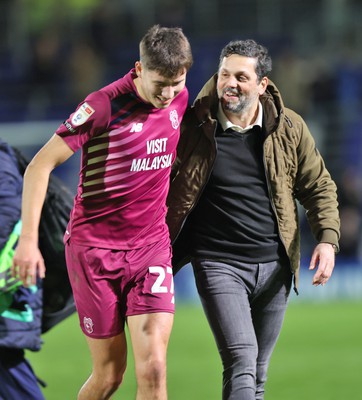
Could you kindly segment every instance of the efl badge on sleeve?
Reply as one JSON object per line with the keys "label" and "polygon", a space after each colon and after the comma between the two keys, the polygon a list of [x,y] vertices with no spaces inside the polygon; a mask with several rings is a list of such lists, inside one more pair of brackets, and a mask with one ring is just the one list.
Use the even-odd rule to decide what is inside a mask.
{"label": "efl badge on sleeve", "polygon": [[74,114],[72,117],[71,121],[74,127],[75,126],[79,126],[85,123],[89,118],[95,111],[89,104],[85,102],[79,108]]}

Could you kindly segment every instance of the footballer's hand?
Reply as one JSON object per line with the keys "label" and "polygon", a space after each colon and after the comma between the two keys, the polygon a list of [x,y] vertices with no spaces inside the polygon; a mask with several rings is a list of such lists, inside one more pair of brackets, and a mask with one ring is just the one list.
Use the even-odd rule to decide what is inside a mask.
{"label": "footballer's hand", "polygon": [[20,279],[25,287],[28,287],[36,284],[37,277],[44,278],[45,276],[45,266],[43,258],[37,245],[34,241],[28,238],[20,236],[17,247],[16,247],[11,270],[12,276]]}
{"label": "footballer's hand", "polygon": [[330,278],[332,274],[334,268],[335,262],[335,250],[332,244],[328,243],[319,243],[315,248],[312,255],[309,268],[310,270],[314,270],[317,268],[316,272],[311,283],[315,286],[321,285],[325,285]]}

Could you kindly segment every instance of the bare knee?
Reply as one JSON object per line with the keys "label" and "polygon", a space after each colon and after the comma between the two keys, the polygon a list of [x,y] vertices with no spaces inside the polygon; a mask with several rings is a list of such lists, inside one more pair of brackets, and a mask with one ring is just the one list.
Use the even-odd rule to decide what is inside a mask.
{"label": "bare knee", "polygon": [[122,384],[124,376],[125,370],[127,368],[124,368],[116,374],[109,374],[106,378],[104,375],[104,380],[107,386],[111,388],[116,388],[116,389]]}
{"label": "bare knee", "polygon": [[138,367],[136,371],[138,384],[142,386],[146,386],[150,388],[158,388],[163,386],[166,379],[166,361],[159,359],[154,359],[142,363],[142,365]]}
{"label": "bare knee", "polygon": [[109,396],[116,392],[123,380],[123,375],[119,376],[109,376],[105,377],[101,380],[99,385],[100,385],[102,391]]}
{"label": "bare knee", "polygon": [[118,371],[110,371],[106,369],[102,370],[98,373],[94,371],[89,378],[85,383],[81,389],[78,396],[78,400],[103,399],[110,399],[112,394],[114,394],[121,384],[123,380],[124,375],[126,368],[126,364]]}

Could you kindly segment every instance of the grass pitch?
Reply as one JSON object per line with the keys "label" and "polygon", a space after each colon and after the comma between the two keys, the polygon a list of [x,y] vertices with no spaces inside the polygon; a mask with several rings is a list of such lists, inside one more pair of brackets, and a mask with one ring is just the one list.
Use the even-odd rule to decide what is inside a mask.
{"label": "grass pitch", "polygon": [[[271,361],[265,399],[270,400],[323,400],[362,399],[360,384],[362,369],[362,303],[354,302],[310,303],[290,302],[283,329]],[[216,348],[201,307],[197,304],[179,304],[176,310],[175,321],[169,347],[168,360],[168,388],[170,400],[221,400],[221,365]],[[79,328],[77,316],[73,315],[43,336],[44,345],[40,353],[26,353],[38,376],[46,381],[49,386],[43,390],[46,400],[73,400],[82,384],[89,375],[91,363],[84,337]],[[114,400],[126,399],[130,400],[135,398],[135,388],[134,367],[131,348],[129,348],[129,362],[123,386],[115,396]]]}

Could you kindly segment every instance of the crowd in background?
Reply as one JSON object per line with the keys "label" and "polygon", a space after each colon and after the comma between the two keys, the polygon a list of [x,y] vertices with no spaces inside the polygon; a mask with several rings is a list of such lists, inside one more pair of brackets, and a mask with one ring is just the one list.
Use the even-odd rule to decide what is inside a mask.
{"label": "crowd in background", "polygon": [[[359,0],[197,0],[106,0],[1,0],[0,5],[0,123],[64,119],[88,93],[121,76],[133,66],[138,54],[137,43],[147,28],[155,23],[168,26],[182,26],[193,47],[195,62],[188,76],[191,101],[205,82],[217,69],[219,50],[230,40],[238,38],[254,38],[268,47],[274,61],[272,79],[282,92],[285,103],[303,116],[314,134],[317,144],[338,186],[341,218],[341,251],[339,257],[352,262],[362,262],[362,49],[362,33],[359,27],[362,5]],[[306,236],[303,246],[308,248],[310,239]]]}

